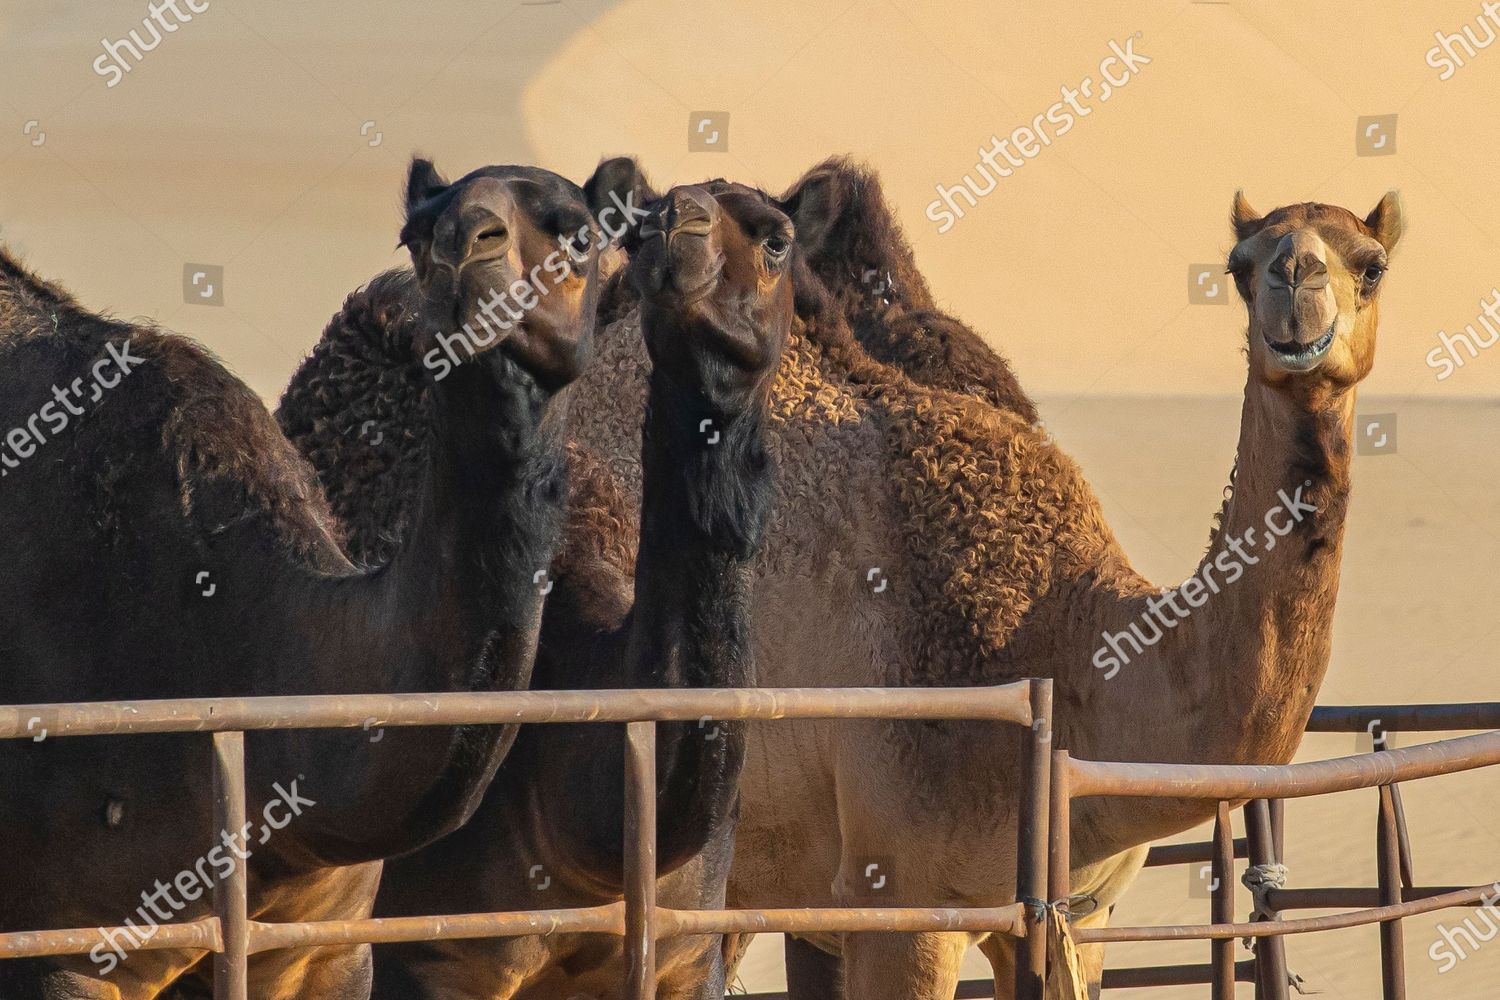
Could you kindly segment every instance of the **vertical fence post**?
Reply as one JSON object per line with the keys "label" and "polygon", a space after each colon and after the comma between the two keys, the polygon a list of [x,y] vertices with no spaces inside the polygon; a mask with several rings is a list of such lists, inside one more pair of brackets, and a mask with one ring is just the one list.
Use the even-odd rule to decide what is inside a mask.
{"label": "vertical fence post", "polygon": [[626,733],[626,788],[624,824],[625,948],[627,959],[626,1000],[654,1000],[656,980],[656,877],[657,814],[656,723],[649,722],[629,722]]}
{"label": "vertical fence post", "polygon": [[[1379,810],[1377,824],[1377,876],[1380,906],[1403,902],[1400,822],[1397,816],[1396,799],[1392,786],[1384,785],[1379,788]],[[1405,1000],[1404,937],[1402,923],[1399,918],[1380,923],[1383,1000]],[[1386,743],[1384,730],[1376,726],[1372,734],[1375,738],[1375,746],[1383,749]]]}
{"label": "vertical fence post", "polygon": [[1070,770],[1070,756],[1067,750],[1054,750],[1052,754],[1049,820],[1050,848],[1048,868],[1048,899],[1053,902],[1065,899],[1071,894],[1071,853],[1070,830],[1071,815]]}
{"label": "vertical fence post", "polygon": [[[1233,841],[1232,814],[1228,802],[1218,802],[1213,834],[1213,853],[1211,871],[1213,882],[1211,897],[1212,923],[1234,923],[1233,865],[1235,854]],[[1234,1000],[1236,985],[1234,948],[1236,943],[1232,938],[1211,941],[1212,971],[1212,1000]]]}
{"label": "vertical fence post", "polygon": [[[214,957],[214,1000],[248,1000],[248,882],[246,861],[231,850],[234,867],[229,875],[215,883],[213,894],[214,911],[219,923],[222,948]],[[215,837],[224,832],[237,839],[245,826],[246,805],[245,801],[244,736],[243,732],[220,732],[213,735],[213,776]]]}
{"label": "vertical fence post", "polygon": [[[1256,1000],[1288,1000],[1289,990],[1284,938],[1280,937],[1262,937],[1255,941]],[[1262,799],[1248,802],[1244,808],[1249,863],[1253,866],[1280,863],[1281,859],[1276,850],[1270,803]],[[1262,919],[1258,913],[1256,919]]]}
{"label": "vertical fence post", "polygon": [[[1026,761],[1025,789],[1021,799],[1018,829],[1018,861],[1017,900],[1048,898],[1048,868],[1052,733],[1052,681],[1032,679],[1030,685],[1032,724]],[[1026,913],[1026,936],[1017,943],[1015,991],[1017,1000],[1042,1000],[1047,958],[1045,921],[1032,921],[1029,908]]]}

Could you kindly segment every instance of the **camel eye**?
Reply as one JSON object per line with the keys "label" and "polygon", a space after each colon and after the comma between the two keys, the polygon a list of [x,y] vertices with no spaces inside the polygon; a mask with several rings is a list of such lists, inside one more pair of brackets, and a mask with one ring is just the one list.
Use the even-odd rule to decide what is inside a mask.
{"label": "camel eye", "polygon": [[1383,277],[1387,269],[1385,264],[1377,262],[1368,266],[1363,273],[1362,278],[1363,286],[1366,292],[1372,291],[1379,283]]}
{"label": "camel eye", "polygon": [[792,245],[790,240],[778,233],[767,238],[763,245],[764,250],[769,261],[773,265],[781,263],[789,253]]}

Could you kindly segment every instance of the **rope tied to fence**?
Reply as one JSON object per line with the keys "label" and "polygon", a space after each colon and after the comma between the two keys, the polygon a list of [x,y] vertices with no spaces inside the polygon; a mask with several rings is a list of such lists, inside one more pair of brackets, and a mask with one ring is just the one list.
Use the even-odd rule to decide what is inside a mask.
{"label": "rope tied to fence", "polygon": [[[1254,905],[1251,917],[1273,921],[1279,919],[1279,913],[1270,906],[1269,895],[1271,890],[1284,888],[1290,871],[1285,864],[1273,862],[1249,866],[1241,876],[1242,884],[1251,891]],[[1298,974],[1288,972],[1288,985],[1300,995],[1311,995],[1305,987],[1305,982]],[[1260,942],[1251,938],[1246,938],[1242,941],[1247,949],[1256,950]]]}
{"label": "rope tied to fence", "polygon": [[1068,926],[1071,920],[1088,916],[1099,908],[1098,899],[1091,894],[1081,893],[1050,902],[1034,897],[1019,898],[1033,926],[1045,925],[1047,964],[1043,992],[1043,1000],[1090,1000],[1089,988]]}
{"label": "rope tied to fence", "polygon": [[1241,877],[1242,884],[1251,891],[1254,903],[1253,917],[1259,917],[1269,920],[1277,920],[1278,914],[1269,906],[1269,892],[1273,889],[1284,889],[1289,872],[1285,864],[1273,862],[1249,866]]}
{"label": "rope tied to fence", "polygon": [[1042,922],[1050,911],[1058,913],[1067,921],[1088,916],[1097,910],[1099,905],[1097,897],[1089,893],[1078,893],[1059,900],[1050,902],[1036,897],[1027,896],[1019,898],[1018,902],[1023,905],[1032,921],[1038,923]]}

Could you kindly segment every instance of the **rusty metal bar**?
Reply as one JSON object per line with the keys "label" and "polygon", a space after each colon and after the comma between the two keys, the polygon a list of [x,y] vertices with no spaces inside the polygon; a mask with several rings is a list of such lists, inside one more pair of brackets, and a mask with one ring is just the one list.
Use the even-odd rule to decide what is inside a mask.
{"label": "rusty metal bar", "polygon": [[[1212,861],[1214,845],[1211,841],[1197,842],[1154,846],[1149,849],[1145,867],[1160,867]],[[1233,847],[1233,857],[1238,858],[1248,858],[1249,845],[1245,838],[1236,838],[1232,841]]]}
{"label": "rusty metal bar", "polygon": [[1052,755],[1051,786],[1049,797],[1049,823],[1050,845],[1048,868],[1048,899],[1054,902],[1068,898],[1071,892],[1071,853],[1070,830],[1072,793],[1070,789],[1071,773],[1069,752],[1065,750],[1053,750]]}
{"label": "rusty metal bar", "polygon": [[1076,760],[1069,763],[1074,796],[1096,795],[1244,800],[1266,797],[1298,798],[1456,773],[1500,763],[1500,732],[1490,732],[1450,740],[1325,761],[1285,765],[1209,765],[1118,763]]}
{"label": "rusty metal bar", "polygon": [[225,837],[233,867],[229,874],[215,883],[213,891],[213,908],[220,927],[222,948],[215,953],[213,965],[214,1000],[248,1000],[248,958],[249,954],[248,877],[246,856],[240,853],[246,822],[244,732],[215,732],[212,739],[214,814],[216,836]]}
{"label": "rusty metal bar", "polygon": [[[1048,870],[1052,735],[1052,683],[1050,679],[1031,682],[1031,712],[1033,719],[1026,762],[1026,784],[1019,803],[1017,899],[1022,900],[1047,898]],[[1047,958],[1045,933],[1028,934],[1016,950],[1015,971],[1015,995],[1018,1000],[1042,1000]]]}
{"label": "rusty metal bar", "polygon": [[1078,943],[1111,943],[1129,941],[1173,941],[1244,937],[1259,938],[1348,928],[1373,924],[1399,917],[1404,918],[1452,907],[1466,906],[1494,892],[1489,885],[1419,900],[1409,900],[1400,904],[1319,917],[1290,920],[1201,925],[1178,925],[1155,927],[1125,927],[1079,928],[1072,933]]}
{"label": "rusty metal bar", "polygon": [[[1255,943],[1256,1000],[1289,1000],[1288,987],[1289,983],[1284,940],[1278,937],[1258,939]],[[1249,861],[1251,865],[1264,865],[1281,862],[1275,848],[1270,804],[1265,800],[1257,798],[1244,806],[1246,838],[1249,843]],[[1254,920],[1262,919],[1258,912]],[[1267,892],[1268,904],[1271,895]]]}
{"label": "rusty metal bar", "polygon": [[[288,923],[250,923],[250,954],[289,948],[303,948],[370,943],[389,943],[589,933],[626,937],[626,910],[623,901],[588,908],[461,915]],[[1019,904],[990,908],[818,908],[690,911],[658,907],[655,912],[656,939],[705,934],[750,933],[812,933],[821,931],[880,932],[968,931],[1001,933],[1024,938],[1027,929]],[[97,930],[52,933],[77,935],[59,944],[97,941]],[[209,947],[195,938],[183,937],[176,947]]]}
{"label": "rusty metal bar", "polygon": [[[1378,887],[1312,887],[1314,888],[1273,889],[1268,892],[1268,902],[1275,910],[1314,909],[1368,908],[1382,905],[1380,891]],[[1468,887],[1458,886],[1402,888],[1403,901],[1422,899],[1464,891]],[[1467,905],[1480,906],[1482,902],[1477,901]]]}
{"label": "rusty metal bar", "polygon": [[[1196,964],[1138,967],[1108,970],[1104,972],[1102,989],[1141,988],[1209,984],[1213,981],[1215,969],[1214,965]],[[1234,967],[1235,982],[1244,983],[1254,982],[1255,973],[1254,961],[1238,961]]]}
{"label": "rusty metal bar", "polygon": [[991,932],[1026,938],[1030,930],[1023,906],[1018,903],[992,908],[868,908],[860,909],[814,908],[702,911],[661,908],[657,910],[656,923],[660,938],[708,934],[739,933],[810,933],[836,931],[852,933],[881,932],[921,933],[926,932]]}
{"label": "rusty metal bar", "polygon": [[1375,724],[1391,732],[1426,732],[1500,729],[1500,702],[1481,703],[1363,706],[1320,706],[1313,708],[1306,732],[1367,732]]}
{"label": "rusty metal bar", "polygon": [[198,920],[179,924],[161,924],[148,940],[140,941],[134,931],[126,927],[65,929],[42,931],[0,933],[0,959],[86,954],[102,942],[111,950],[127,953],[158,950],[198,950],[218,952],[223,946],[217,917],[205,917]]}
{"label": "rusty metal bar", "polygon": [[1393,805],[1400,865],[1401,883],[1406,890],[1414,887],[1415,881],[1412,848],[1399,785],[1389,786]]}
{"label": "rusty metal bar", "polygon": [[619,902],[587,908],[480,914],[287,923],[250,922],[250,954],[283,949],[427,941],[476,939],[582,933],[625,935],[624,904]]}
{"label": "rusty metal bar", "polygon": [[626,734],[624,826],[625,948],[627,963],[625,1000],[656,1000],[657,904],[656,900],[657,796],[657,767],[656,722],[636,721],[628,724]]}
{"label": "rusty metal bar", "polygon": [[1285,854],[1285,800],[1278,798],[1267,799],[1271,822],[1273,846],[1275,858],[1278,862],[1284,862]]}
{"label": "rusty metal bar", "polygon": [[836,718],[1003,721],[1032,725],[1027,680],[1009,684],[985,687],[895,688],[636,689],[581,691],[478,692],[164,700],[108,703],[46,704],[0,707],[0,739],[33,737],[25,726],[36,717],[48,719],[49,738],[68,736],[325,728],[465,725],[657,721],[690,722],[705,718],[763,721],[785,719]]}
{"label": "rusty metal bar", "polygon": [[[1380,799],[1377,826],[1377,874],[1381,906],[1399,905],[1402,901],[1401,872],[1398,829],[1391,786],[1382,786],[1379,791]],[[1383,1000],[1405,1000],[1404,935],[1400,916],[1381,922],[1380,930]]]}
{"label": "rusty metal bar", "polygon": [[[1234,916],[1233,862],[1234,858],[1231,810],[1228,802],[1218,802],[1213,834],[1214,855],[1212,860],[1211,921],[1216,924],[1233,922]],[[1211,964],[1213,971],[1211,986],[1212,1000],[1234,1000],[1235,978],[1234,939],[1216,939],[1211,942]]]}

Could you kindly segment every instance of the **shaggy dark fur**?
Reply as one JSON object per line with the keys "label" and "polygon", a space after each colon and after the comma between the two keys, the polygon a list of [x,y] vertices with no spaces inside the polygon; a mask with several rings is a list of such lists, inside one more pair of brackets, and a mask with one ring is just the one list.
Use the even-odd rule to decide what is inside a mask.
{"label": "shaggy dark fur", "polygon": [[837,156],[814,167],[780,198],[783,206],[797,223],[799,243],[805,248],[811,268],[831,291],[861,344],[872,357],[901,369],[917,383],[973,395],[1035,424],[1037,412],[1006,361],[966,324],[940,309],[916,263],[914,253],[888,202],[875,170]]}
{"label": "shaggy dark fur", "polygon": [[[792,315],[789,290],[779,321],[773,308],[735,314],[737,322],[757,321],[740,335],[766,344],[759,366],[746,374],[714,340],[717,332],[665,313],[648,331],[673,372],[654,375],[642,441],[646,487],[640,517],[604,465],[574,448],[563,548],[549,570],[549,592],[535,682],[540,688],[736,686],[752,683],[748,618],[750,564],[762,542],[771,499],[771,466],[761,437],[766,388]],[[593,904],[617,899],[622,890],[623,742],[617,728],[548,726],[524,730],[471,824],[433,847],[388,864],[377,912],[384,915]],[[392,273],[351,296],[291,385],[279,411],[282,424],[313,462],[350,531],[350,550],[371,561],[401,542],[409,512],[405,485],[423,460],[422,389],[406,372],[413,300],[410,279]],[[688,906],[719,904],[728,869],[737,778],[743,759],[743,727],[717,723],[712,733],[697,725],[659,727],[660,825],[657,860],[663,898]],[[424,997],[423,963],[441,960],[447,973],[471,977],[480,996],[503,975],[571,975],[598,966],[598,975],[618,979],[618,943],[572,938],[542,942],[480,942],[390,947],[378,955],[376,995],[403,999]],[[694,941],[662,945],[689,950],[693,988],[716,997],[723,994],[723,953]],[[637,306],[642,294],[621,272],[609,281],[600,304],[601,316]],[[606,163],[588,186],[597,207],[610,191],[647,191],[628,170],[611,174]],[[528,882],[534,865],[545,871],[552,885],[543,899]],[[712,443],[700,429],[706,420],[718,431]],[[355,439],[380,440],[376,450]]]}
{"label": "shaggy dark fur", "polygon": [[[165,698],[478,690],[524,686],[530,678],[543,603],[531,576],[557,549],[566,465],[564,443],[543,382],[566,381],[567,374],[491,351],[423,390],[431,404],[412,431],[430,443],[422,465],[405,469],[407,529],[378,572],[360,573],[339,548],[337,526],[309,468],[252,391],[196,344],[158,330],[93,315],[0,250],[0,427],[17,454],[0,480],[0,599],[8,620],[0,635],[0,704]],[[142,892],[200,864],[216,844],[206,740],[170,736],[0,742],[0,804],[27,821],[0,825],[0,931],[142,923]],[[514,727],[392,729],[377,741],[361,730],[250,733],[247,750],[248,813],[259,821],[269,803],[311,800],[280,829],[252,825],[251,910],[274,921],[358,915],[374,890],[367,862],[419,847],[455,829],[469,816],[515,733]],[[87,956],[0,963],[3,1000],[94,1000],[121,995],[136,1000],[187,971],[202,954],[151,950],[133,956],[113,981]],[[369,994],[368,948],[343,948],[307,955],[269,952],[252,962],[253,995],[359,1000]],[[535,339],[587,343],[596,301],[587,295],[575,330],[558,318]],[[133,360],[129,373],[89,394],[111,347]],[[201,893],[172,910],[178,922],[205,916],[210,894]],[[437,287],[423,293],[434,313],[461,307]],[[26,445],[13,429],[45,425],[51,432],[40,446]],[[84,387],[62,421],[63,387]]]}

